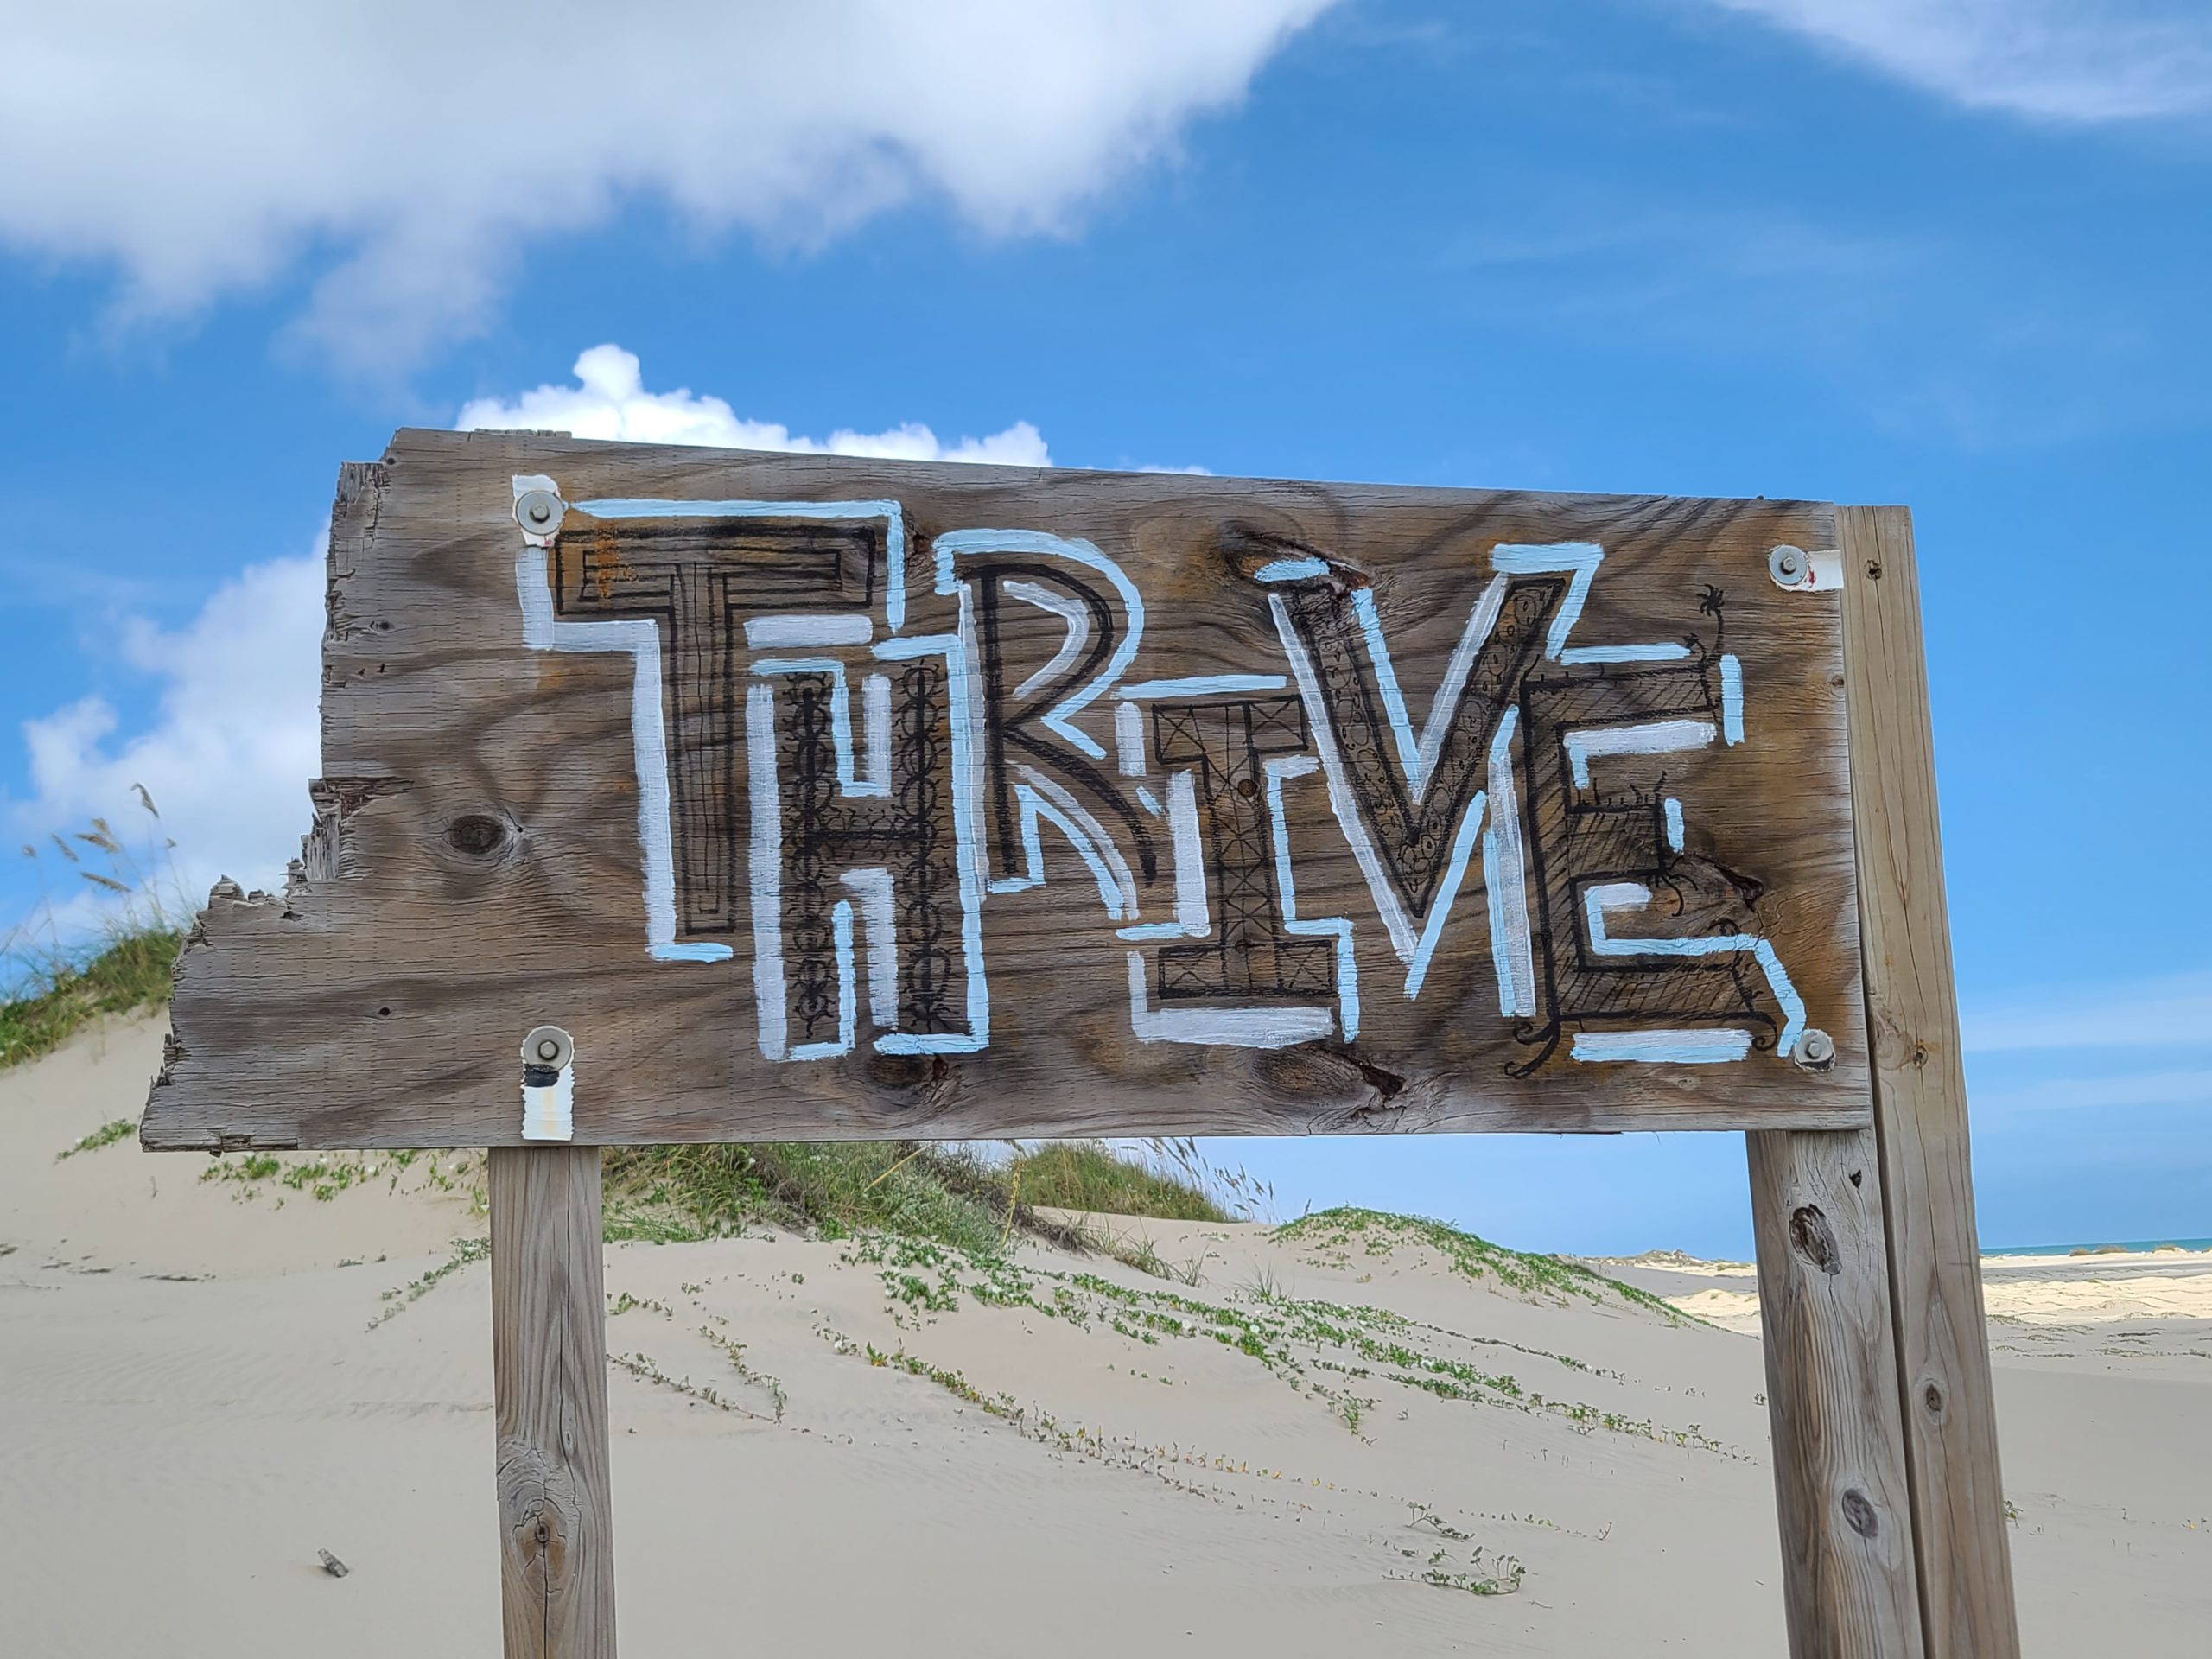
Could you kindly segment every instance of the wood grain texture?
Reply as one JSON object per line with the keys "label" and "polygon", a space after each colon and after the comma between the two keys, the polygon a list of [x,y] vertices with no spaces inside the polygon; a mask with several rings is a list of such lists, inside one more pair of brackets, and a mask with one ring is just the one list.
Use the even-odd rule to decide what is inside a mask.
{"label": "wood grain texture", "polygon": [[1869,1025],[1873,1033],[1877,1109],[1899,1369],[1929,1659],[2017,1659],[2018,1645],[1969,1161],[1967,1110],[1941,854],[1933,749],[1910,516],[1904,508],[1841,509],[1847,656]]}
{"label": "wood grain texture", "polygon": [[594,1147],[494,1148],[489,1159],[491,1265],[503,1630],[506,1659],[612,1659],[615,1652],[613,1547],[605,1340],[600,1151]]}
{"label": "wood grain texture", "polygon": [[1747,1137],[1787,1618],[1792,1659],[1922,1659],[1923,1649],[1881,1204],[1879,1154],[1872,1129],[1844,1132],[1760,1132]]}
{"label": "wood grain texture", "polygon": [[[545,1021],[575,1035],[577,1138],[602,1143],[741,1138],[1862,1127],[1870,1118],[1837,591],[1783,591],[1768,575],[1772,547],[1834,548],[1834,509],[1807,502],[1551,495],[944,466],[587,443],[541,435],[402,432],[384,460],[345,469],[333,526],[321,780],[303,860],[282,894],[218,887],[183,953],[171,1052],[144,1118],[149,1147],[514,1144],[515,1044]],[[1811,1071],[1776,1052],[1786,999],[1752,952],[1599,954],[1584,906],[1606,884],[1652,894],[1619,933],[1764,943],[1837,1058]],[[1656,1027],[1746,1033],[1751,1052],[1729,1065],[1577,1060],[1577,1048]],[[748,503],[898,502],[904,559],[883,517],[832,523],[733,511],[687,519],[603,505],[609,498]],[[673,944],[724,961],[649,957],[652,787],[666,779]],[[600,627],[658,639],[666,762],[638,759],[633,657]],[[550,477],[567,506],[532,575],[511,481]],[[1138,1038],[1171,1020],[1289,1021],[1281,1046]],[[1493,583],[1504,596],[1429,745],[1429,704]],[[1505,573],[1510,547],[1601,545],[1587,594],[1563,568]],[[743,628],[766,615],[862,631],[873,644],[755,643]],[[1712,737],[1663,753],[1608,753],[1606,731],[1669,723]],[[1396,740],[1363,612],[1370,604],[1403,696],[1408,736]],[[1099,825],[1094,869],[1050,816],[1025,825],[1024,788],[1065,822]],[[1122,667],[1098,666],[1136,629],[1110,563],[1145,606],[1141,645]],[[988,1042],[951,1052],[971,1022],[976,981],[989,993]],[[864,791],[881,728],[897,788]],[[1529,960],[1499,967],[1493,899]],[[973,844],[979,899],[965,906],[954,849]],[[1090,548],[1099,565],[1036,550],[1045,532]],[[870,906],[880,902],[898,949],[874,950]],[[953,638],[963,658],[894,652]],[[1326,919],[1350,925],[1349,979]],[[1043,882],[1022,886],[1035,829]],[[885,868],[874,897],[847,873]]]}

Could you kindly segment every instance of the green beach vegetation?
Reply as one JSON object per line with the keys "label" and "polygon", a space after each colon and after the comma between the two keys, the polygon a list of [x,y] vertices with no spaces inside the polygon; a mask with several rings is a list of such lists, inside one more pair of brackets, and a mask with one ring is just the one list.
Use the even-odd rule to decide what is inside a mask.
{"label": "green beach vegetation", "polygon": [[[1001,1255],[1015,1233],[1075,1251],[1106,1255],[1158,1278],[1197,1283],[1196,1263],[1166,1260],[1147,1236],[1102,1224],[1095,1217],[1218,1223],[1264,1218],[1274,1194],[1243,1171],[1211,1165],[1189,1140],[1153,1139],[1131,1147],[1093,1140],[1020,1143],[1001,1159],[964,1145],[912,1141],[708,1143],[607,1147],[604,1155],[607,1239],[687,1243],[769,1226],[833,1239],[887,1233],[988,1256]],[[182,931],[160,912],[126,918],[86,952],[49,950],[0,1006],[0,1069],[40,1058],[103,1017],[149,1012],[167,1002]],[[1382,1257],[1402,1244],[1427,1245],[1460,1272],[1523,1294],[1643,1304],[1676,1321],[1686,1317],[1653,1298],[1567,1260],[1512,1250],[1440,1223],[1353,1207],[1306,1215],[1277,1229],[1279,1237],[1331,1257]],[[406,1168],[422,1154],[390,1151],[376,1154],[323,1154],[304,1163],[257,1153],[216,1160],[206,1179],[237,1185],[245,1196],[270,1183],[326,1201],[374,1174]],[[60,1151],[61,1158],[95,1151],[131,1137],[136,1120],[117,1119]]]}
{"label": "green beach vegetation", "polygon": [[[1017,1143],[1001,1157],[969,1144],[912,1141],[704,1143],[607,1147],[603,1153],[606,1238],[660,1243],[693,1242],[768,1226],[834,1239],[887,1234],[983,1257],[1001,1258],[1015,1232],[1076,1252],[1105,1255],[1159,1279],[1198,1284],[1204,1254],[1179,1264],[1162,1257],[1148,1235],[1096,1218],[1218,1223],[1268,1218],[1274,1194],[1242,1170],[1212,1165],[1189,1138],[1152,1138],[1129,1144],[1090,1140]],[[22,854],[67,875],[63,899],[49,883],[39,910],[0,941],[14,977],[0,1006],[0,1070],[41,1057],[104,1018],[151,1011],[167,1003],[188,910],[152,797],[137,790],[148,824],[143,849],[130,848],[105,818]],[[1681,1319],[1666,1304],[1569,1261],[1512,1250],[1441,1223],[1349,1207],[1307,1215],[1276,1229],[1276,1237],[1328,1259],[1381,1258],[1404,1244],[1426,1245],[1460,1273],[1536,1297],[1631,1302]],[[323,1202],[375,1175],[397,1176],[423,1158],[437,1187],[473,1190],[481,1208],[480,1174],[444,1155],[391,1150],[374,1154],[322,1154],[303,1160],[257,1153],[215,1159],[203,1179],[235,1185],[243,1198],[274,1184]],[[57,918],[88,887],[115,899],[91,943],[69,944]],[[116,1119],[58,1153],[66,1159],[130,1138],[136,1119]]]}
{"label": "green beach vegetation", "polygon": [[183,935],[167,925],[118,931],[87,953],[57,956],[20,975],[7,1000],[0,1002],[0,1067],[14,1065],[49,1053],[78,1032],[105,1016],[148,1011],[166,1002],[169,993],[172,968]]}
{"label": "green beach vegetation", "polygon": [[753,1224],[775,1225],[832,1238],[875,1231],[925,1239],[965,1251],[996,1254],[1015,1231],[1067,1248],[1122,1254],[1116,1240],[1070,1211],[1139,1217],[1221,1222],[1238,1219],[1245,1192],[1258,1189],[1238,1172],[1215,1172],[1188,1142],[1155,1141],[1143,1153],[1092,1141],[1022,1145],[1001,1160],[963,1145],[886,1141],[864,1142],[779,1142],[609,1147],[605,1155],[608,1236],[672,1241],[729,1235]]}
{"label": "green beach vegetation", "polygon": [[1045,1141],[1020,1150],[1013,1160],[1010,1173],[1022,1197],[1031,1204],[1072,1211],[1160,1219],[1216,1222],[1245,1218],[1259,1193],[1239,1171],[1221,1171],[1204,1163],[1190,1141],[1178,1140],[1149,1141],[1150,1158],[1142,1158],[1097,1141]]}
{"label": "green beach vegetation", "polygon": [[[39,1058],[104,1017],[149,1010],[167,1002],[184,931],[181,918],[195,908],[184,902],[173,860],[175,843],[162,832],[158,809],[143,786],[134,785],[146,822],[143,841],[135,847],[104,817],[92,817],[84,829],[23,844],[20,852],[39,874],[41,899],[30,912],[0,938],[0,1069]],[[87,938],[65,929],[64,922],[86,899],[111,901]]]}

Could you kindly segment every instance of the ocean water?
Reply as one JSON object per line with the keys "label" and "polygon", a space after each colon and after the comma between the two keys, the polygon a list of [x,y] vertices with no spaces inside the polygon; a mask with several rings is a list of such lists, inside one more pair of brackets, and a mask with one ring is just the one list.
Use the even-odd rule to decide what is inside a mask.
{"label": "ocean water", "polygon": [[2144,1241],[2089,1240],[2067,1243],[1984,1248],[1982,1255],[1995,1256],[2067,1255],[2077,1250],[2091,1252],[2116,1250],[2132,1254],[2148,1253],[2164,1247],[2176,1247],[2192,1252],[2212,1252],[2212,1238],[2169,1238]]}

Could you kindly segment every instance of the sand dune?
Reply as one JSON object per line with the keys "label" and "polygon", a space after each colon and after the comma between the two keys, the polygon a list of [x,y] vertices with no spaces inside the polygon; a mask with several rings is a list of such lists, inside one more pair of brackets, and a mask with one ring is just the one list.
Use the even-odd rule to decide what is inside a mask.
{"label": "sand dune", "polygon": [[[1129,1223],[1180,1277],[1024,1247],[1004,1270],[893,1241],[813,1242],[784,1235],[607,1251],[620,1626],[631,1655],[748,1650],[1090,1655],[1162,1651],[1774,1655],[1783,1651],[1754,1285],[1745,1269],[1671,1261],[1607,1268],[1713,1323],[1607,1291],[1520,1284],[1410,1230]],[[481,1654],[497,1650],[487,1298],[474,1159],[284,1159],[275,1175],[114,1145],[57,1160],[56,1153],[137,1107],[161,1041],[157,1022],[114,1027],[0,1083],[0,1648],[11,1654]],[[2197,1653],[2212,1620],[2212,1262],[1993,1262],[1990,1295],[2024,1621],[2031,1653]],[[317,1561],[327,1548],[353,1570],[334,1580]]]}

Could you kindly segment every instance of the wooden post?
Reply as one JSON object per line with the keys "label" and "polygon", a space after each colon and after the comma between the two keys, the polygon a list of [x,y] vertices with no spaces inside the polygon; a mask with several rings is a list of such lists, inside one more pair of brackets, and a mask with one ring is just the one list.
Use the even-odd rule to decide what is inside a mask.
{"label": "wooden post", "polygon": [[1765,1131],[1747,1135],[1787,1622],[1792,1659],[1924,1659],[1911,1510],[1899,1409],[1878,1148],[1872,1130],[1830,1132]]}
{"label": "wooden post", "polygon": [[1890,1280],[1928,1659],[2017,1659],[2018,1644],[1969,1166],[1967,1107],[1941,854],[1932,743],[1910,516],[1900,507],[1840,507],[1848,730],[1863,951]]}
{"label": "wooden post", "polygon": [[596,1147],[546,1146],[493,1148],[489,1154],[491,1264],[505,1659],[613,1659],[615,1652],[601,1221],[601,1154]]}

